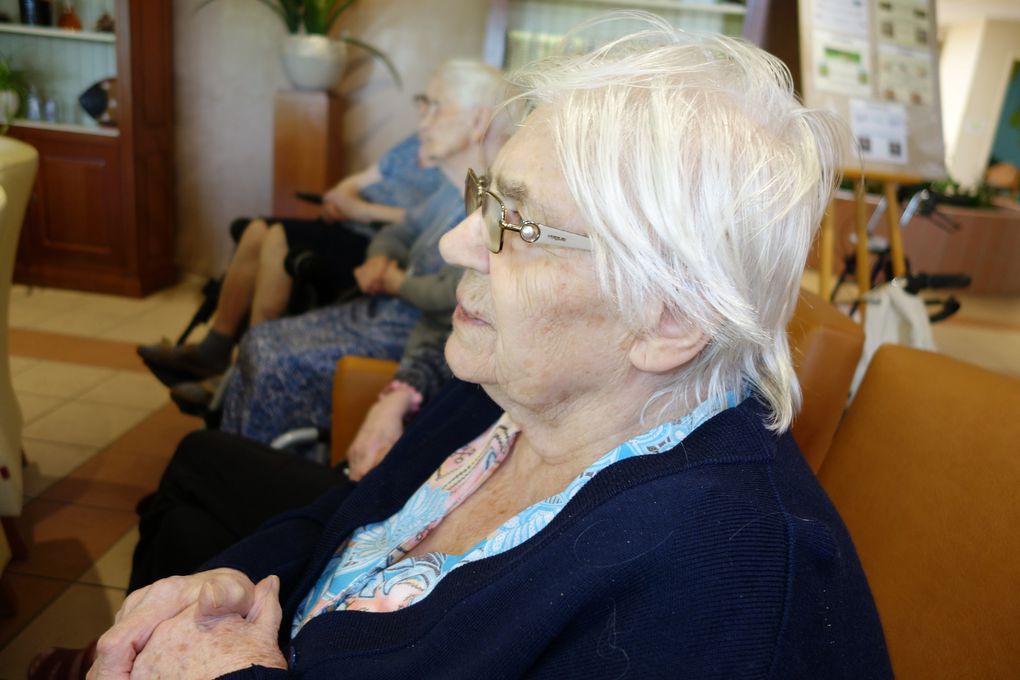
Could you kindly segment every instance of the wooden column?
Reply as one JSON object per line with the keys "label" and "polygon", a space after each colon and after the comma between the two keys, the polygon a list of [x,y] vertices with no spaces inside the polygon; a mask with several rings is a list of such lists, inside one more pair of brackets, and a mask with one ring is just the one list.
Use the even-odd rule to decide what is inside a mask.
{"label": "wooden column", "polygon": [[274,100],[273,214],[277,216],[314,218],[319,215],[320,207],[296,198],[295,191],[322,193],[336,184],[345,171],[341,149],[341,129],[343,113],[343,99],[331,92],[277,91]]}

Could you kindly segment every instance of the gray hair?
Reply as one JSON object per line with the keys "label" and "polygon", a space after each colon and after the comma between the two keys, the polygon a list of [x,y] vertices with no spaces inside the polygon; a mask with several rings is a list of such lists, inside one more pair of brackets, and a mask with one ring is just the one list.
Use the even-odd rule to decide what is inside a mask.
{"label": "gray hair", "polygon": [[512,76],[529,103],[549,109],[559,162],[591,235],[596,269],[603,292],[635,332],[648,332],[660,320],[653,308],[685,320],[706,334],[708,345],[652,401],[665,395],[672,400],[715,398],[750,387],[769,408],[768,426],[778,432],[788,428],[801,400],[785,330],[793,310],[808,249],[842,167],[844,127],[832,113],[806,109],[795,99],[789,72],[778,59],[745,42],[721,36],[686,34],[647,14],[648,29],[617,40],[586,55],[557,57],[526,67]]}
{"label": "gray hair", "polygon": [[507,82],[503,73],[498,69],[480,61],[465,59],[451,59],[440,66],[435,75],[446,83],[451,93],[462,106],[471,107],[475,106],[496,107],[508,94]]}

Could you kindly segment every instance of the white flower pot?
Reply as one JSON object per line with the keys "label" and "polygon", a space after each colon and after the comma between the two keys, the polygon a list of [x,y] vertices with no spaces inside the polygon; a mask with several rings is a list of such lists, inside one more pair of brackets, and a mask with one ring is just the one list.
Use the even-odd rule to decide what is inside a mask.
{"label": "white flower pot", "polygon": [[9,90],[0,91],[0,123],[7,124],[13,120],[20,106],[20,98],[16,91]]}
{"label": "white flower pot", "polygon": [[284,69],[290,81],[296,88],[304,90],[328,90],[336,84],[344,70],[346,55],[346,44],[321,35],[290,35],[285,38],[282,47],[282,57]]}

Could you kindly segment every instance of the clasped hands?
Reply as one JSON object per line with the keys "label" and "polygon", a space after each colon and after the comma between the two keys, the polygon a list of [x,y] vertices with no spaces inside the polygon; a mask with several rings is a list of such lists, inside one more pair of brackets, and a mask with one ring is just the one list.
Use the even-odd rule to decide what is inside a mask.
{"label": "clasped hands", "polygon": [[284,669],[288,666],[276,642],[282,615],[279,603],[279,579],[272,575],[255,584],[244,574],[232,569],[216,569],[189,576],[167,578],[132,593],[125,601],[115,619],[115,624],[98,640],[96,660],[88,674],[88,680],[125,680],[129,678],[212,678],[254,665]]}
{"label": "clasped hands", "polygon": [[369,258],[361,265],[353,270],[354,276],[361,291],[368,295],[388,294],[393,296],[398,295],[401,286],[407,278],[407,274],[396,261],[382,255],[378,255]]}

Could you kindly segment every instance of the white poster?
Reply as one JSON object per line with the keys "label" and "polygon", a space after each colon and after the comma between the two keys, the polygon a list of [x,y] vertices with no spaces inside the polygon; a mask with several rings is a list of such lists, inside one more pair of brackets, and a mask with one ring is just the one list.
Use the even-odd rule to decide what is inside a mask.
{"label": "white poster", "polygon": [[873,79],[871,69],[870,45],[867,39],[834,34],[825,32],[816,32],[814,43],[814,78],[816,89],[857,97],[871,97],[873,93]]}
{"label": "white poster", "polygon": [[847,34],[853,36],[867,39],[869,35],[867,0],[815,0],[813,7],[813,23],[816,31],[824,31]]}
{"label": "white poster", "polygon": [[929,53],[925,51],[905,48],[900,46],[883,44],[878,49],[878,88],[880,99],[918,106],[936,105],[935,96],[934,74]]}
{"label": "white poster", "polygon": [[862,158],[866,161],[904,165],[908,163],[907,146],[908,128],[906,110],[902,104],[850,99],[851,131],[858,144]]}

